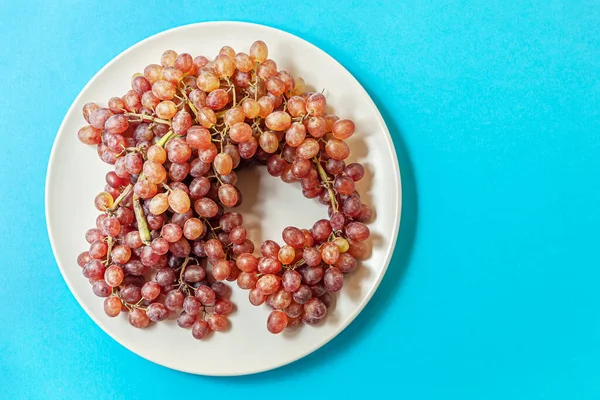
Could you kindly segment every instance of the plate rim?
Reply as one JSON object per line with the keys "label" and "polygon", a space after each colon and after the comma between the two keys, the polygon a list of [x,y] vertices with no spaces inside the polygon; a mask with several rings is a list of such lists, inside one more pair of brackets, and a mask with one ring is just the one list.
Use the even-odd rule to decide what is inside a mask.
{"label": "plate rim", "polygon": [[[317,351],[343,332],[358,316],[364,309],[378,289],[390,265],[398,239],[402,213],[402,180],[398,157],[387,123],[372,98],[363,86],[351,72],[332,56],[314,44],[294,34],[281,29],[266,25],[252,22],[229,20],[220,20],[191,23],[178,26],[153,34],[133,44],[114,57],[93,75],[73,100],[62,121],[56,133],[49,157],[45,180],[44,201],[44,208],[47,232],[56,264],[69,290],[87,315],[100,329],[119,344],[129,351],[155,364],[171,369],[195,375],[212,376],[241,376],[252,375],[273,370],[293,363]],[[279,35],[290,36],[326,56],[339,66],[360,89],[375,114],[379,116],[388,150],[391,156],[395,176],[394,187],[398,200],[395,211],[394,231],[387,249],[383,268],[374,284],[356,308],[332,333],[322,339],[315,345],[309,346],[307,350],[289,360],[285,360],[265,368],[260,368],[246,372],[220,373],[202,373],[192,370],[160,361],[151,355],[142,354],[130,348],[117,338],[103,322],[95,318],[93,314],[73,289],[73,285],[65,269],[58,260],[55,241],[52,233],[51,226],[56,224],[51,217],[49,205],[51,175],[56,161],[56,149],[60,138],[64,135],[66,121],[72,118],[72,114],[77,111],[73,108],[89,87],[95,83],[101,73],[115,64],[123,57],[139,45],[175,31],[188,29],[198,26],[222,25],[251,26],[255,28],[267,30]]]}

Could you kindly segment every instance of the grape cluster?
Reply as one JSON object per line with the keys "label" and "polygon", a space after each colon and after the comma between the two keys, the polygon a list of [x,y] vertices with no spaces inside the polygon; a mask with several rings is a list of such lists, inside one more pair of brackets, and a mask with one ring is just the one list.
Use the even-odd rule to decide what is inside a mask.
{"label": "grape cluster", "polygon": [[[276,67],[264,42],[256,41],[247,53],[237,53],[226,45],[213,60],[169,50],[162,54],[161,65],[152,64],[131,79],[132,89],[123,96],[110,98],[107,108],[88,102],[83,108],[83,115],[88,124],[79,130],[78,139],[85,144],[96,145],[99,157],[115,168],[106,175],[106,189],[95,197],[95,206],[100,212],[95,227],[85,233],[90,249],[80,254],[77,261],[97,296],[105,298],[104,309],[108,316],[115,317],[123,311],[128,312],[130,325],[141,328],[175,314],[179,326],[191,329],[194,338],[201,339],[213,331],[225,331],[228,326],[227,316],[236,308],[228,298],[230,288],[222,281],[236,281],[240,288],[249,290],[249,301],[256,306],[265,303],[273,309],[267,320],[267,329],[274,334],[304,322],[313,325],[324,318],[332,301],[331,294],[343,289],[344,275],[355,269],[359,259],[367,255],[366,240],[371,233],[365,223],[372,219],[372,208],[362,203],[354,183],[364,177],[364,168],[358,163],[345,164],[350,152],[345,140],[355,132],[353,121],[325,114],[326,100],[322,93],[306,92],[304,80]],[[310,230],[289,226],[282,232],[283,246],[267,239],[260,247],[260,256],[254,255],[255,247],[244,228],[242,215],[230,210],[242,203],[242,195],[236,186],[236,169],[257,164],[266,164],[268,173],[288,183],[300,182],[304,197],[315,198],[329,208],[329,218],[316,221]]]}

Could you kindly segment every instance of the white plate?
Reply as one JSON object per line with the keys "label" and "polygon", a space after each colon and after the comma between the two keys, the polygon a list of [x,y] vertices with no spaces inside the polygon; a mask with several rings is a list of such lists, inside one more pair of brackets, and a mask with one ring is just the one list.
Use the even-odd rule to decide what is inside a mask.
{"label": "white plate", "polygon": [[[50,159],[46,184],[46,210],[48,230],[53,250],[63,276],[73,294],[92,319],[108,334],[128,349],[149,360],[170,368],[196,374],[213,375],[244,375],[269,370],[292,362],[313,352],[339,334],[361,311],[375,292],[391,259],[399,228],[401,208],[401,189],[399,167],[390,135],[382,117],[366,92],[350,73],[322,50],[291,34],[265,26],[238,22],[214,22],[183,26],[153,36],[133,46],[118,56],[97,73],[81,92],[69,110],[58,132]],[[269,46],[269,57],[275,60],[278,66],[304,78],[310,88],[325,91],[329,106],[339,116],[351,118],[356,122],[356,132],[349,142],[352,150],[351,160],[362,162],[368,173],[360,183],[359,190],[363,198],[375,208],[377,217],[371,225],[373,250],[369,259],[361,263],[359,268],[347,277],[334,309],[319,327],[308,326],[279,335],[272,335],[266,331],[267,306],[254,307],[247,301],[247,291],[241,291],[233,282],[233,300],[239,309],[230,317],[231,329],[226,333],[213,335],[207,341],[195,341],[188,330],[180,329],[174,321],[165,321],[141,331],[130,326],[124,314],[113,320],[103,314],[103,300],[94,295],[76,262],[77,255],[89,247],[83,236],[87,229],[94,226],[97,212],[93,206],[93,199],[104,187],[104,176],[110,168],[97,157],[95,148],[79,144],[76,133],[85,122],[81,114],[82,105],[91,101],[105,105],[110,97],[123,94],[128,90],[132,74],[141,71],[147,64],[159,62],[162,52],[167,49],[214,57],[223,45],[230,45],[237,51],[247,52],[251,43],[258,39],[264,40]],[[255,244],[263,239],[271,239],[281,242],[281,231],[288,225],[310,228],[313,222],[326,216],[326,207],[302,196],[298,185],[289,185],[268,175],[264,167],[240,173],[244,203],[240,208]]]}

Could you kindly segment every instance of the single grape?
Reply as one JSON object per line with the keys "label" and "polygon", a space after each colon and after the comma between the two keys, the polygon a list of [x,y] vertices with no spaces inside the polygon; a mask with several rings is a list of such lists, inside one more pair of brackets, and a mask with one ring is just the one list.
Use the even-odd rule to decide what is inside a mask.
{"label": "single grape", "polygon": [[215,331],[216,332],[221,332],[226,330],[228,326],[227,318],[225,316],[218,314],[212,314],[208,319],[208,324],[211,330]]}
{"label": "single grape", "polygon": [[212,270],[212,274],[216,280],[217,280],[221,281],[226,279],[229,275],[231,271],[231,269],[229,263],[225,260],[220,260],[213,266]]}
{"label": "single grape", "polygon": [[187,296],[184,301],[183,304],[183,311],[188,314],[193,316],[197,315],[200,311],[202,306],[200,300],[199,300],[194,296]]}
{"label": "single grape", "polygon": [[107,316],[114,318],[120,314],[122,306],[122,302],[119,298],[115,296],[110,296],[112,297],[107,297],[104,301],[104,310]]}
{"label": "single grape", "polygon": [[215,304],[216,298],[216,294],[213,289],[208,286],[204,285],[197,287],[195,296],[200,300],[201,304],[205,306],[211,306]]}
{"label": "single grape", "polygon": [[129,322],[133,327],[140,328],[146,328],[150,321],[145,311],[139,308],[134,308],[129,314]]}
{"label": "single grape", "polygon": [[272,257],[262,257],[259,261],[258,265],[258,269],[259,273],[264,274],[277,274],[281,269],[281,265],[280,261],[276,258]]}
{"label": "single grape", "polygon": [[319,116],[323,114],[326,106],[326,101],[325,96],[321,93],[313,93],[306,101],[306,106],[308,113],[315,116]]}
{"label": "single grape", "polygon": [[287,315],[283,311],[277,310],[273,310],[270,314],[267,321],[267,328],[270,333],[277,334],[281,333],[287,325]]}
{"label": "single grape", "polygon": [[280,283],[280,279],[277,275],[267,274],[259,278],[258,283],[257,281],[256,287],[260,290],[262,294],[267,295],[274,293],[279,289]]}
{"label": "single grape", "polygon": [[232,302],[226,299],[218,299],[215,303],[213,310],[216,314],[218,314],[226,316],[230,314],[234,311],[234,306]]}
{"label": "single grape", "polygon": [[183,311],[177,319],[177,324],[182,328],[191,328],[194,324],[196,321],[196,315],[191,315],[184,312]]}
{"label": "single grape", "polygon": [[345,231],[347,237],[352,240],[361,242],[366,240],[370,235],[370,231],[368,227],[364,224],[360,222],[351,222],[346,226]]}
{"label": "single grape", "polygon": [[284,290],[291,293],[296,292],[300,288],[302,277],[297,271],[293,270],[288,270],[283,273],[281,284]]}
{"label": "single grape", "polygon": [[280,249],[278,253],[278,258],[281,263],[287,265],[292,263],[295,257],[295,251],[293,247],[288,245],[283,245]]}
{"label": "single grape", "polygon": [[251,289],[255,287],[258,280],[258,278],[256,274],[252,272],[242,272],[244,271],[240,272],[237,278],[237,282],[238,286],[242,289]]}
{"label": "single grape", "polygon": [[177,289],[172,289],[166,294],[164,303],[167,309],[171,311],[176,311],[180,310],[183,306],[185,297],[184,293]]}
{"label": "single grape", "polygon": [[297,156],[308,160],[314,157],[318,154],[320,150],[319,143],[315,139],[307,138],[297,147],[296,152]]}
{"label": "single grape", "polygon": [[185,270],[183,277],[186,282],[193,283],[200,282],[206,277],[206,273],[204,269],[199,265],[188,265]]}
{"label": "single grape", "polygon": [[153,301],[154,300],[160,295],[161,291],[161,286],[156,282],[151,282],[145,282],[141,289],[141,294],[142,298],[149,301]]}
{"label": "single grape", "polygon": [[266,295],[262,294],[262,293],[259,288],[254,288],[249,291],[249,300],[252,305],[257,306],[262,305],[266,300]]}
{"label": "single grape", "polygon": [[304,244],[304,235],[300,229],[293,227],[288,227],[283,230],[282,237],[286,244],[292,247],[297,248],[302,248]]}
{"label": "single grape", "polygon": [[165,320],[169,315],[169,311],[165,305],[161,303],[151,303],[147,308],[146,314],[149,320],[155,322],[159,322]]}
{"label": "single grape", "polygon": [[102,130],[94,127],[90,125],[88,125],[81,128],[78,132],[78,138],[83,144],[90,145],[97,145],[101,143],[102,137]]}
{"label": "single grape", "polygon": [[334,122],[332,126],[331,132],[335,138],[343,140],[349,138],[353,134],[355,130],[355,126],[354,122],[348,119],[341,119]]}
{"label": "single grape", "polygon": [[324,285],[328,292],[336,292],[340,291],[343,285],[343,274],[341,270],[335,267],[329,267],[325,272],[323,280]]}
{"label": "single grape", "polygon": [[343,141],[338,139],[332,138],[327,143],[325,147],[326,154],[330,157],[337,160],[344,160],[349,156],[350,152],[349,146]]}
{"label": "single grape", "polygon": [[323,278],[324,272],[322,267],[318,266],[311,267],[310,265],[306,267],[299,270],[303,278],[303,281],[308,285],[312,285],[317,284]]}
{"label": "single grape", "polygon": [[203,339],[210,334],[211,330],[208,323],[206,321],[202,320],[198,320],[193,324],[192,329],[192,336],[196,339],[200,340]]}

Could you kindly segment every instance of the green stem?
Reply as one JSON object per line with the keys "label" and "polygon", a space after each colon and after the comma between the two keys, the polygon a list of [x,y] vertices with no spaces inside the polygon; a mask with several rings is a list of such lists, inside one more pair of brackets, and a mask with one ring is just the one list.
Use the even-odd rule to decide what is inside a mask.
{"label": "green stem", "polygon": [[151,241],[151,236],[146,217],[145,215],[138,196],[134,194],[133,199],[134,212],[137,220],[139,234],[141,239],[144,244],[149,245]]}
{"label": "green stem", "polygon": [[109,209],[106,211],[110,212],[114,212],[123,200],[126,197],[130,194],[132,189],[133,189],[133,185],[129,184],[118,197],[114,202],[113,206]]}
{"label": "green stem", "polygon": [[334,212],[338,212],[338,206],[334,191],[329,182],[329,180],[326,172],[321,165],[320,159],[315,158],[314,161],[317,167],[317,169],[323,185],[328,190],[332,207]]}
{"label": "green stem", "polygon": [[162,124],[171,125],[171,121],[166,120],[153,117],[145,114],[131,113],[124,113],[125,116],[132,117],[140,118],[142,120],[152,121],[153,122]]}

